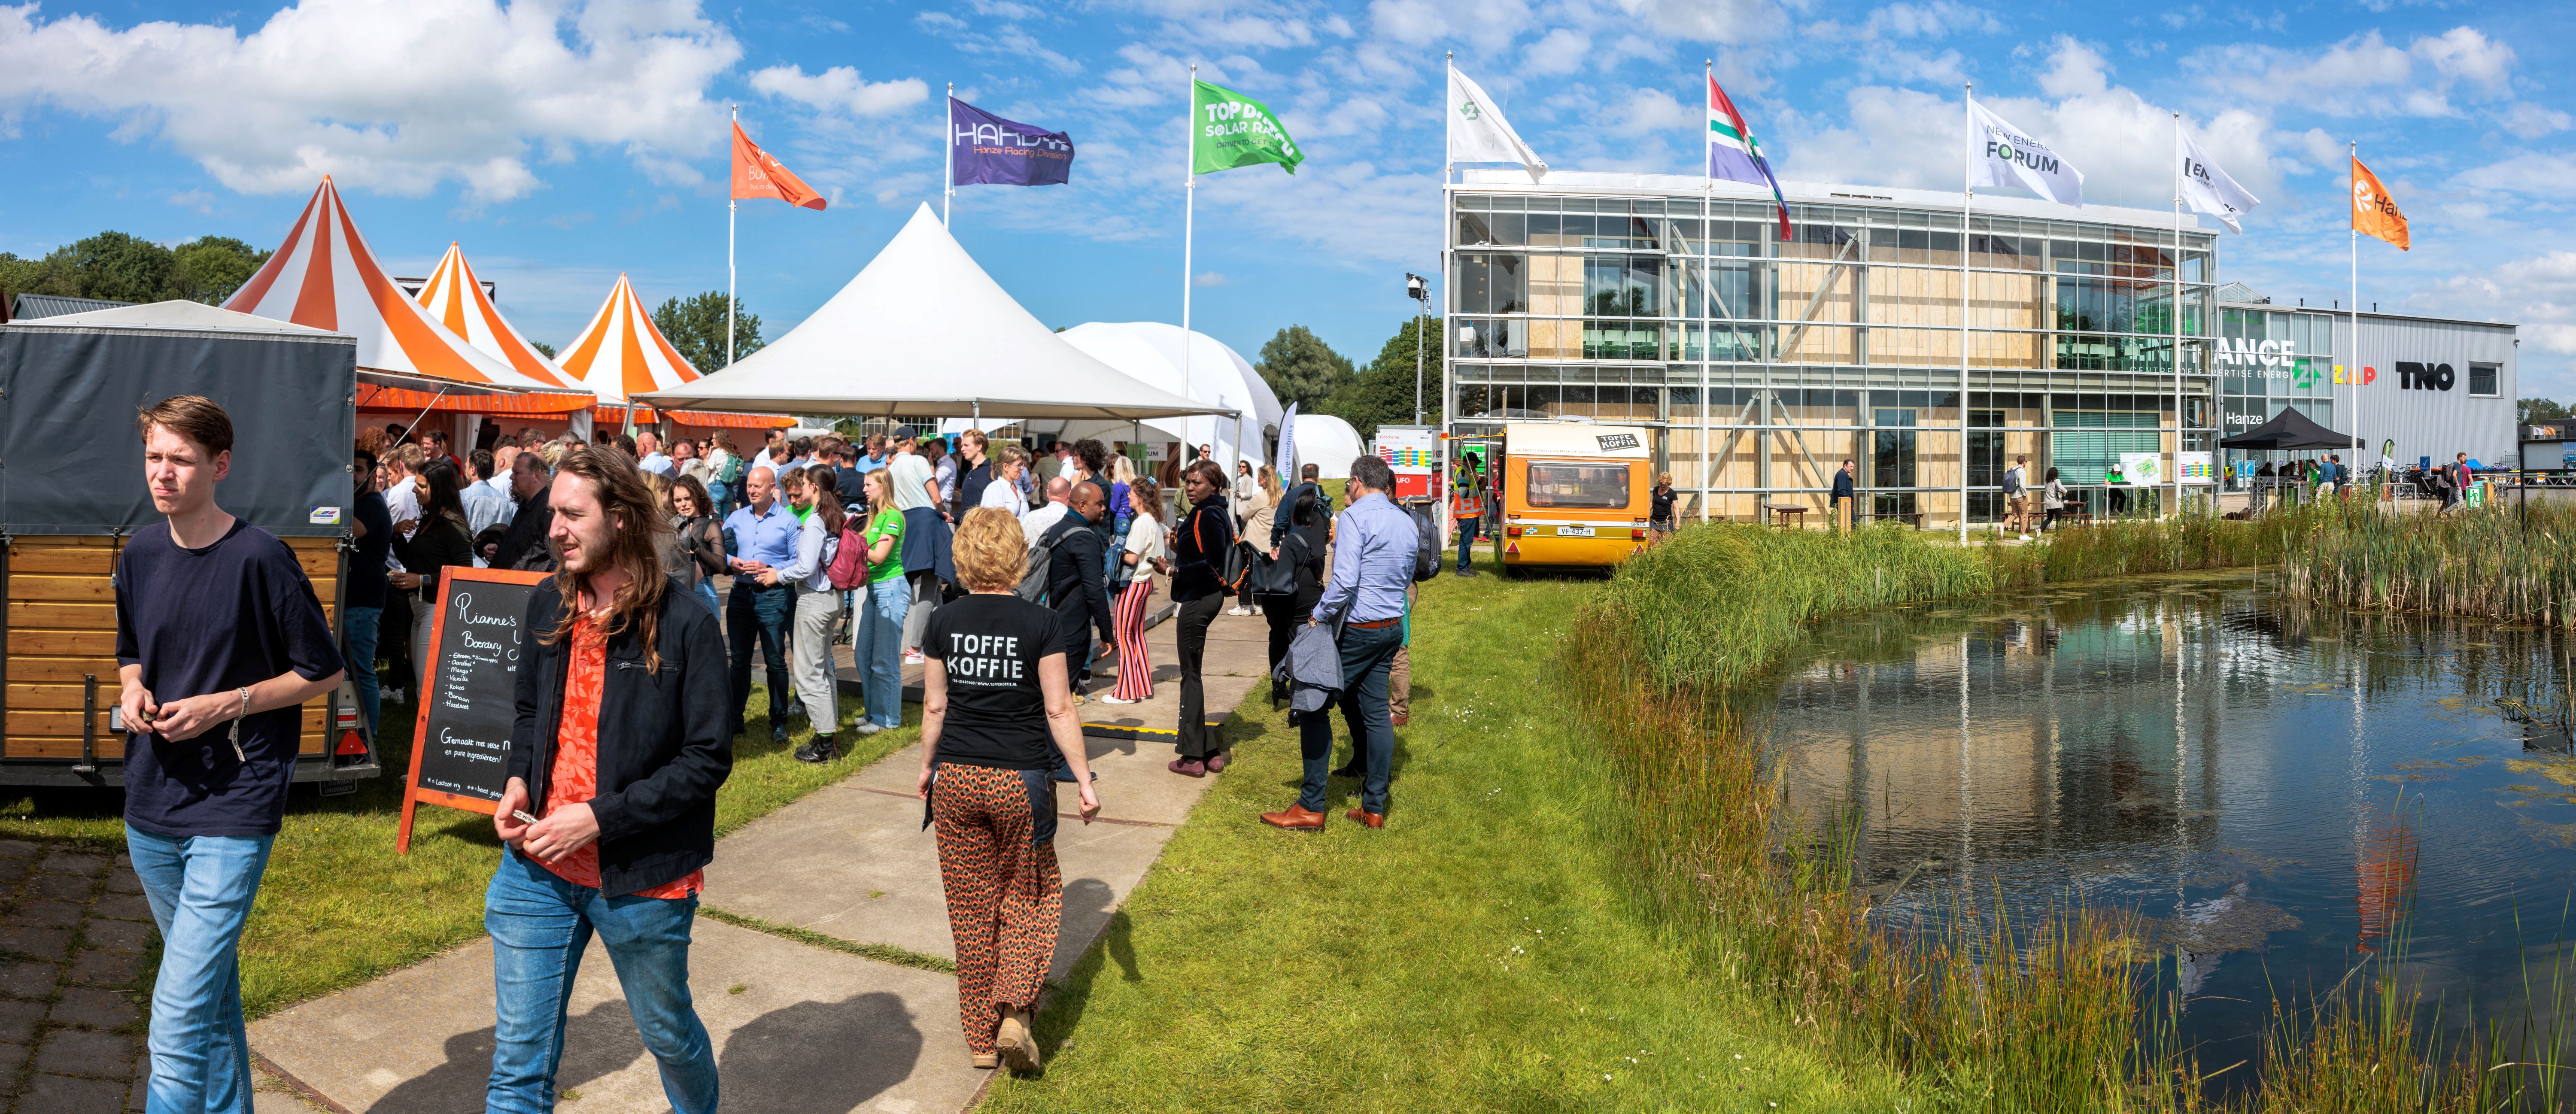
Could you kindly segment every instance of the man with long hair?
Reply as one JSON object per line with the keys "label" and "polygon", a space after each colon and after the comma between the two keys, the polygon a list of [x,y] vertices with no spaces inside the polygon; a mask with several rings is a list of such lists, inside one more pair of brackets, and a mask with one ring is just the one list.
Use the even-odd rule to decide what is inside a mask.
{"label": "man with long hair", "polygon": [[565,1032],[564,1007],[589,940],[596,933],[615,966],[642,1043],[657,1059],[666,1097],[679,1114],[711,1114],[718,1106],[717,1060],[686,986],[691,929],[704,867],[712,858],[716,792],[730,771],[732,730],[726,655],[716,618],[665,575],[659,559],[671,529],[633,460],[611,446],[584,446],[567,451],[550,486],[550,543],[558,570],[535,589],[522,624],[506,787],[493,821],[505,850],[486,894],[486,924],[494,949],[497,1030],[486,1103],[493,1111],[551,1111]]}

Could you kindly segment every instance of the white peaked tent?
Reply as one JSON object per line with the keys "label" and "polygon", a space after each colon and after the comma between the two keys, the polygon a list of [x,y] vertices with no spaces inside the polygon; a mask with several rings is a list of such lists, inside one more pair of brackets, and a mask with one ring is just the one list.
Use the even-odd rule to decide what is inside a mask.
{"label": "white peaked tent", "polygon": [[457,243],[453,242],[421,290],[418,300],[430,316],[480,351],[503,361],[522,374],[558,389],[570,386],[575,379],[531,345],[517,329],[502,316],[476,276]]}
{"label": "white peaked tent", "polygon": [[[1296,459],[1299,465],[1315,464],[1322,479],[1348,478],[1351,462],[1368,451],[1366,443],[1348,422],[1333,415],[1300,413],[1295,419],[1294,428]],[[1294,477],[1282,477],[1283,484],[1294,484]]]}
{"label": "white peaked tent", "polygon": [[1074,347],[1034,318],[977,265],[925,204],[870,263],[830,300],[785,335],[727,368],[674,387],[630,397],[657,407],[925,418],[977,415],[986,410],[1022,418],[1139,419],[1212,412],[1214,408],[1132,379]]}
{"label": "white peaked tent", "polygon": [[566,347],[559,363],[583,385],[597,393],[603,403],[623,403],[636,394],[683,385],[700,377],[700,373],[677,352],[652,321],[626,274],[622,273],[591,323]]}
{"label": "white peaked tent", "polygon": [[[1230,470],[1234,459],[1267,460],[1266,447],[1277,434],[1283,408],[1256,370],[1230,347],[1200,332],[1186,334],[1189,347],[1185,382],[1182,348],[1185,334],[1178,326],[1157,322],[1093,323],[1081,324],[1059,335],[1068,343],[1134,379],[1202,402],[1216,413],[1199,416],[1169,418],[1141,423],[1154,434],[1141,439],[1177,441],[1189,446],[1208,444]],[[1068,422],[1059,438],[1097,437],[1106,440],[1134,440],[1130,423]],[[1236,445],[1239,414],[1242,445]]]}

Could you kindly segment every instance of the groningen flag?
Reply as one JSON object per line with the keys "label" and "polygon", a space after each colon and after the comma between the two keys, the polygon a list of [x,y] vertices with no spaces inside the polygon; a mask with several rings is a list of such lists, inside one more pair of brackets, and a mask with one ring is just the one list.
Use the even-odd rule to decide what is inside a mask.
{"label": "groningen flag", "polygon": [[1267,162],[1279,163],[1290,175],[1305,156],[1269,109],[1260,102],[1204,81],[1194,81],[1192,151],[1193,174],[1204,174]]}
{"label": "groningen flag", "polygon": [[951,96],[950,100],[952,185],[993,184],[1031,186],[1066,183],[1076,151],[1068,134],[1044,131],[990,114]]}
{"label": "groningen flag", "polygon": [[1777,206],[1778,232],[1783,242],[1792,239],[1792,231],[1782,194],[1755,137],[1751,133],[1743,118],[1711,74],[1708,78],[1708,177],[1771,188]]}

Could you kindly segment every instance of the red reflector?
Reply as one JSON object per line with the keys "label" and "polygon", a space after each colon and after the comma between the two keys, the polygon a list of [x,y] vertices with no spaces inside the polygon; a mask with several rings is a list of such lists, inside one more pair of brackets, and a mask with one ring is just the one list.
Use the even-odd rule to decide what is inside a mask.
{"label": "red reflector", "polygon": [[366,744],[360,732],[352,729],[344,731],[334,752],[335,756],[363,756],[366,752]]}
{"label": "red reflector", "polygon": [[1632,540],[1642,540],[1647,536],[1647,531],[1642,528],[1632,528],[1631,534]]}
{"label": "red reflector", "polygon": [[1507,536],[1516,538],[1522,534],[1523,528],[1514,524],[1513,526],[1507,526]]}

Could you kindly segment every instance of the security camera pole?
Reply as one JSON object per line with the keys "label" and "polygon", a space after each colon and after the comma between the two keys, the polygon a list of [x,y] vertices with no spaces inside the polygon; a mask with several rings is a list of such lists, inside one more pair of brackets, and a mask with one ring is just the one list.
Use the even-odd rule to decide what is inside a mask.
{"label": "security camera pole", "polygon": [[1424,421],[1422,397],[1423,392],[1425,349],[1427,342],[1424,331],[1427,326],[1427,281],[1420,276],[1407,272],[1407,295],[1419,303],[1416,335],[1417,363],[1416,400],[1413,425],[1420,426]]}

